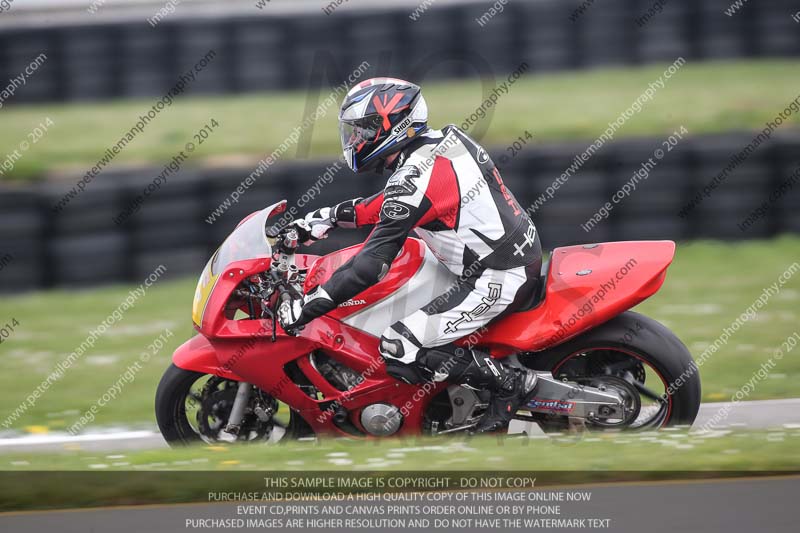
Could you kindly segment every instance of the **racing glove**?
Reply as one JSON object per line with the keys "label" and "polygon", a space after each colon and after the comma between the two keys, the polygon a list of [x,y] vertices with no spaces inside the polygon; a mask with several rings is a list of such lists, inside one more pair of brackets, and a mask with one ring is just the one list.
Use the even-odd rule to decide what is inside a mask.
{"label": "racing glove", "polygon": [[322,287],[318,286],[301,299],[293,299],[284,301],[279,307],[278,312],[278,317],[284,330],[291,334],[315,318],[321,316],[334,309],[336,305],[326,291]]}
{"label": "racing glove", "polygon": [[351,228],[355,228],[356,224],[355,205],[362,200],[362,197],[342,202],[332,207],[324,207],[308,213],[300,220],[294,221],[293,224],[298,227],[302,243],[308,245],[327,237],[330,230],[336,227]]}
{"label": "racing glove", "polygon": [[315,241],[327,238],[329,231],[335,227],[335,222],[332,216],[332,208],[325,207],[311,212],[305,215],[303,221],[307,227],[309,235],[309,240],[303,244],[310,244]]}

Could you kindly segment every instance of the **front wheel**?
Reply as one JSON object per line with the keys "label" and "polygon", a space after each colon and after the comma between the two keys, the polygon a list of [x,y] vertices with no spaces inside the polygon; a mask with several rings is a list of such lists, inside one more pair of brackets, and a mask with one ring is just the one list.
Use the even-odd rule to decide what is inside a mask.
{"label": "front wheel", "polygon": [[201,442],[212,443],[243,441],[277,442],[287,438],[298,438],[313,435],[309,427],[296,412],[290,410],[287,417],[282,417],[281,406],[277,400],[263,391],[254,387],[250,395],[238,435],[232,436],[224,431],[235,400],[239,382],[211,375],[185,370],[171,364],[164,373],[158,387],[155,400],[156,419],[160,430],[166,441],[172,446]]}
{"label": "front wheel", "polygon": [[[636,418],[627,423],[625,429],[643,430],[678,425],[690,426],[694,421],[700,408],[701,390],[698,368],[685,345],[668,329],[657,321],[637,313],[628,311],[577,337],[544,352],[523,354],[519,359],[531,369],[551,371],[556,378],[596,386],[600,384],[613,388],[623,380],[628,384],[627,388],[638,393],[640,406]],[[546,429],[559,430],[565,421],[552,417],[541,424]],[[604,429],[598,423],[596,429]]]}

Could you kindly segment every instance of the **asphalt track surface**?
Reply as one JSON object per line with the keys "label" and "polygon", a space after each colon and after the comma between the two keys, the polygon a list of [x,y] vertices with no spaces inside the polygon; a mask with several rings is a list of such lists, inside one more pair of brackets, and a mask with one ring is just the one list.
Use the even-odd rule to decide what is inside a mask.
{"label": "asphalt track surface", "polygon": [[[167,446],[159,433],[149,430],[121,431],[109,433],[80,435],[74,437],[66,435],[39,435],[0,439],[0,453],[25,452],[49,452],[62,451],[68,448],[74,449],[75,445],[86,451],[119,451],[163,448]],[[742,402],[732,406],[727,417],[711,427],[715,429],[768,429],[800,426],[800,399],[786,399]],[[701,427],[724,407],[727,403],[709,403],[702,405],[694,427]],[[530,434],[536,434],[539,429],[522,423],[512,422],[511,433],[526,431]]]}
{"label": "asphalt track surface", "polygon": [[[472,527],[453,526],[426,529],[440,532],[531,531],[585,532],[594,529],[617,532],[656,533],[691,532],[706,533],[797,532],[796,500],[800,485],[800,476],[691,482],[628,483],[566,487],[562,489],[548,487],[535,492],[578,491],[591,493],[591,500],[562,504],[558,515],[487,512],[485,505],[491,505],[498,512],[497,503],[482,503],[480,513],[452,514],[413,513],[402,515],[420,519],[472,519]],[[166,533],[196,531],[314,531],[320,532],[349,531],[427,531],[412,527],[391,527],[392,514],[375,515],[346,513],[324,514],[324,507],[334,508],[337,502],[302,502],[305,508],[301,513],[273,514],[283,504],[278,502],[260,502],[264,510],[256,519],[284,520],[282,527],[275,521],[268,527],[247,527],[248,516],[238,511],[237,504],[198,504],[163,506],[121,507],[99,509],[0,514],[0,532],[49,533],[109,532],[122,533]],[[492,527],[477,527],[476,518],[489,519],[572,519],[574,527],[550,527],[544,522],[518,527],[513,523]],[[286,528],[287,520],[293,517],[317,520],[343,521],[349,518],[373,521],[362,522],[358,529],[351,527],[309,527],[308,523],[298,527]],[[215,527],[211,519],[244,519],[244,528]],[[361,508],[387,505],[380,502],[363,502]]]}

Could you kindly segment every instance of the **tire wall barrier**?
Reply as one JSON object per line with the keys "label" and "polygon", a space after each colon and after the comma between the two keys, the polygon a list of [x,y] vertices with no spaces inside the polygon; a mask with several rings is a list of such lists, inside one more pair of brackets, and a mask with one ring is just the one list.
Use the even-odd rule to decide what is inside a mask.
{"label": "tire wall barrier", "polygon": [[[52,207],[81,176],[23,186],[0,184],[0,292],[142,280],[159,262],[167,266],[169,275],[198,275],[210,255],[245,215],[285,198],[291,207],[317,183],[330,161],[277,163],[211,225],[206,220],[251,172],[253,168],[185,168],[145,201],[137,212],[118,226],[114,221],[160,170],[153,168],[106,172],[104,179],[94,182],[57,214]],[[589,143],[531,145],[500,169],[505,183],[513,191],[520,205],[531,212],[545,247],[616,240],[713,238],[728,240],[765,237],[787,232],[800,232],[800,180],[796,180],[793,188],[781,187],[791,175],[800,176],[800,134],[776,135],[753,153],[713,189],[704,188],[727,166],[733,154],[753,140],[753,132],[686,138],[641,181],[587,232],[583,225],[621,190],[663,140],[656,137],[615,141],[604,147],[535,211],[531,207]],[[294,209],[300,216],[309,210],[378,191],[386,177],[353,174],[345,167],[307,203]],[[363,240],[366,231],[335,230],[331,237],[308,249],[308,253],[322,253]],[[768,200],[769,206],[743,230],[740,223]],[[681,216],[681,212],[699,193],[703,200]],[[489,151],[496,162],[504,152],[503,148]]]}
{"label": "tire wall barrier", "polygon": [[[413,20],[409,6],[377,9],[339,10],[329,16],[322,9],[287,16],[253,8],[251,16],[221,14],[212,18],[191,17],[190,9],[181,9],[152,28],[140,17],[102,23],[84,12],[86,23],[0,28],[0,80],[13,78],[40,53],[46,53],[48,64],[33,76],[14,102],[66,101],[161,96],[175,83],[176,77],[212,48],[219,55],[188,90],[189,94],[221,94],[273,90],[306,89],[321,74],[331,86],[337,85],[365,59],[380,72],[411,80],[476,77],[476,69],[489,64],[494,72],[510,72],[524,61],[531,66],[528,73],[672,61],[680,55],[688,61],[728,58],[793,57],[800,55],[800,30],[791,16],[798,8],[792,0],[751,0],[732,16],[725,15],[733,0],[525,0],[436,5]],[[498,2],[504,10],[488,19],[482,17]]]}

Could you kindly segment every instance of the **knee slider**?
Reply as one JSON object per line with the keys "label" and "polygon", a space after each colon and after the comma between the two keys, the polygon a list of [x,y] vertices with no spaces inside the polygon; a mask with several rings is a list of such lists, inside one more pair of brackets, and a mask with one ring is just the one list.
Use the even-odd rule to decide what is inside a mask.
{"label": "knee slider", "polygon": [[381,336],[380,341],[379,350],[382,355],[399,359],[405,356],[405,351],[402,342],[396,339],[390,339],[385,336]]}

